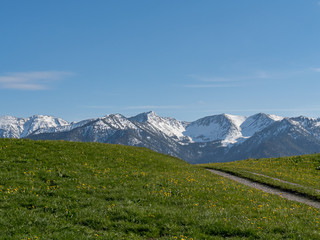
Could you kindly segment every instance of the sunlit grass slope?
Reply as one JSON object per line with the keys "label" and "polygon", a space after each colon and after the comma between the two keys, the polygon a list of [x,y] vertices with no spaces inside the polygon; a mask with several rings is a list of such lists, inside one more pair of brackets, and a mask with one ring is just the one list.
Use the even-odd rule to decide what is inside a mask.
{"label": "sunlit grass slope", "polygon": [[319,210],[258,191],[214,175],[204,169],[190,165],[178,159],[153,152],[142,148],[94,143],[77,143],[52,141],[11,140],[3,138],[0,142],[0,239],[173,239],[320,239]]}
{"label": "sunlit grass slope", "polygon": [[[320,154],[314,154],[310,155],[296,156],[278,158],[256,159],[251,159],[226,163],[203,164],[202,166],[225,171],[263,183],[285,189],[288,189],[311,197],[320,200],[320,189]],[[294,185],[268,178],[269,177],[275,178],[300,185]],[[263,174],[265,176],[258,175],[253,173]]]}

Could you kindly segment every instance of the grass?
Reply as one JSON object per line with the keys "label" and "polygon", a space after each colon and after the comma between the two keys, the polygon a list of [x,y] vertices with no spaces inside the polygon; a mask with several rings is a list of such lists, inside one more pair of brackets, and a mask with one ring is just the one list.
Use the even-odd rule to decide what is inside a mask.
{"label": "grass", "polygon": [[[320,154],[314,154],[310,155],[276,158],[260,159],[250,159],[226,163],[204,164],[200,166],[224,171],[238,176],[247,178],[255,181],[303,195],[316,200],[320,200]],[[271,178],[275,178],[296,184],[294,185]],[[263,175],[256,175],[261,174]]]}
{"label": "grass", "polygon": [[152,240],[159,239],[178,240],[216,239],[320,239],[320,223],[319,210],[306,205],[288,201],[280,197],[264,193],[215,175],[200,167],[188,164],[179,159],[156,153],[150,150],[125,146],[94,143],[77,143],[57,141],[41,141],[0,139],[0,239],[147,239]]}

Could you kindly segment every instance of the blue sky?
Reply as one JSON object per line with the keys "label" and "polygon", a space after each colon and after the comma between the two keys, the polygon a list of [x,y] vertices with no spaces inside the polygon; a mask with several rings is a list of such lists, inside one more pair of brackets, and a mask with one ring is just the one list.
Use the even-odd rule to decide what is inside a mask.
{"label": "blue sky", "polygon": [[112,113],[120,113],[126,116],[132,116],[141,112],[153,110],[161,116],[170,116],[178,119],[191,121],[205,116],[223,113],[248,116],[260,112],[288,116],[306,115],[312,117],[320,117],[320,1],[314,0],[200,0],[164,0],[160,1],[140,0],[104,0],[86,1],[82,0],[30,1],[0,1],[0,115],[12,115],[20,117],[27,117],[36,114],[45,114],[61,117],[69,121],[76,121],[88,118],[99,117]]}

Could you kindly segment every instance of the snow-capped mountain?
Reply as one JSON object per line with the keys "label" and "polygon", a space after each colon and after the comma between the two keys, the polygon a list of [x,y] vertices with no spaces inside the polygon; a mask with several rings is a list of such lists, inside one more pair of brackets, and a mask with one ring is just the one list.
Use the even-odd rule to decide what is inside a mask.
{"label": "snow-capped mountain", "polygon": [[236,143],[237,139],[242,137],[241,129],[240,125],[245,121],[246,117],[241,116],[237,116],[225,114],[210,116],[202,118],[198,120],[187,125],[186,130],[184,133],[187,136],[191,137],[192,140],[196,142],[207,142],[220,140],[224,143]]}
{"label": "snow-capped mountain", "polygon": [[35,115],[26,119],[22,118],[18,118],[10,116],[6,116],[0,117],[0,137],[4,138],[23,138],[33,133],[38,130],[42,129],[46,129],[48,131],[55,128],[69,125],[69,123],[61,118],[57,118],[49,116],[39,115]]}
{"label": "snow-capped mountain", "polygon": [[[318,152],[320,152],[320,141],[315,137],[313,133],[307,130],[295,121],[289,118],[285,118],[282,120],[274,123],[265,128],[261,131],[257,132],[251,137],[241,144],[237,145],[228,152],[228,155],[225,160],[228,161],[236,159],[254,158],[275,157],[295,155],[308,154]],[[319,126],[318,129],[314,129],[315,131],[319,131]]]}
{"label": "snow-capped mountain", "polygon": [[299,117],[292,118],[290,119],[296,123],[296,124],[301,126],[313,136],[319,140],[320,140],[320,119],[311,118],[303,117],[305,116],[301,116]]}
{"label": "snow-capped mountain", "polygon": [[185,126],[183,126],[187,123],[184,123],[175,119],[167,117],[159,117],[155,112],[151,111],[150,112],[142,113],[134,117],[129,118],[130,122],[131,121],[142,123],[147,123],[156,131],[160,131],[169,136],[178,139],[184,139],[185,137],[186,136],[182,133],[185,131]]}
{"label": "snow-capped mountain", "polygon": [[78,122],[68,122],[60,118],[41,115],[36,115],[29,118],[18,118],[10,116],[0,117],[0,138],[21,138],[76,141],[111,143],[135,146],[146,147],[159,152],[179,157],[192,163],[196,163],[239,160],[247,158],[272,157],[320,152],[320,119],[302,117],[287,118],[260,113],[248,117],[224,114],[208,116],[192,122],[186,122],[167,117],[161,117],[152,111],[128,118],[120,114],[112,114],[99,118],[89,119]]}
{"label": "snow-capped mountain", "polygon": [[278,116],[265,114],[263,113],[259,113],[257,114],[256,114],[247,118],[241,125],[241,130],[243,137],[251,137],[255,133],[260,131],[277,121],[281,121],[283,118]]}

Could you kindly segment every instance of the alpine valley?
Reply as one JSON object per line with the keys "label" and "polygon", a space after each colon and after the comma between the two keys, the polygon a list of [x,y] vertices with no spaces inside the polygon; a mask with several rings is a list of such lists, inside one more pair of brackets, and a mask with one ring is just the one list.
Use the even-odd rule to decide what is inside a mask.
{"label": "alpine valley", "polygon": [[208,116],[192,122],[179,121],[173,118],[157,116],[155,112],[151,111],[127,118],[119,114],[113,114],[100,118],[91,119],[70,123],[60,118],[40,115],[36,115],[25,119],[9,116],[0,117],[0,138],[27,138],[37,140],[56,140],[109,143],[145,147],[161,153],[172,155],[191,163],[224,162],[252,158],[276,157],[305,154],[320,152],[320,118],[296,117],[290,118],[260,113],[248,117],[225,114]]}

